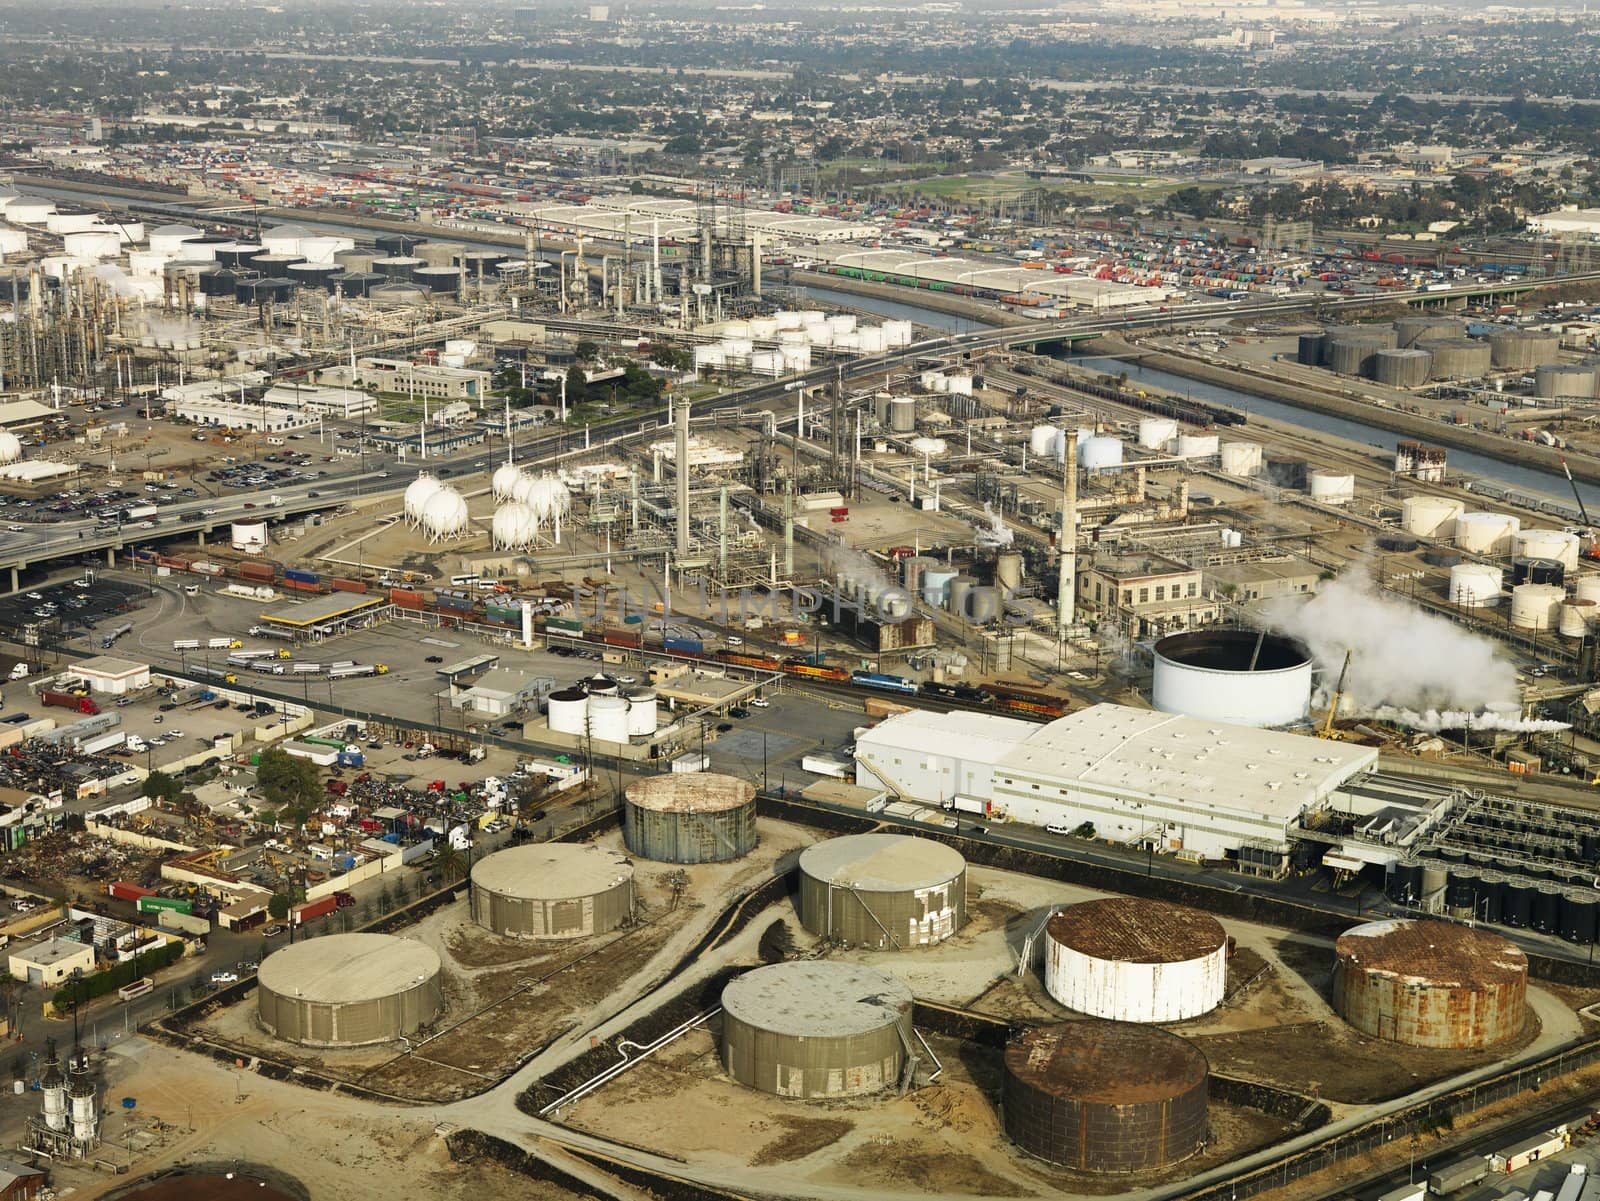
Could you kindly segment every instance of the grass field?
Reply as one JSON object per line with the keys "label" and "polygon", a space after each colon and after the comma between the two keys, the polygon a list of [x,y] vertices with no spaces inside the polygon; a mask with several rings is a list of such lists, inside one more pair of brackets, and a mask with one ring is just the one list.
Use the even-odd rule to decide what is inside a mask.
{"label": "grass field", "polygon": [[1112,177],[1090,184],[1070,182],[1043,182],[1017,174],[943,176],[914,181],[905,185],[910,190],[955,201],[991,201],[1037,189],[1067,201],[1091,204],[1158,202],[1192,185],[1186,182],[1164,181],[1157,177]]}

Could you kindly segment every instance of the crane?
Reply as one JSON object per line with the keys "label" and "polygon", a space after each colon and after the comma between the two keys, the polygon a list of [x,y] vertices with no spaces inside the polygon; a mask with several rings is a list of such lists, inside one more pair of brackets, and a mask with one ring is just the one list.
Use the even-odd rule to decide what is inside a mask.
{"label": "crane", "polygon": [[1338,740],[1342,735],[1334,728],[1334,722],[1344,690],[1347,675],[1353,652],[1347,649],[1334,693],[1328,709],[1326,717],[1317,735],[1322,738]]}
{"label": "crane", "polygon": [[1600,558],[1600,549],[1593,537],[1593,526],[1586,507],[1564,455],[1560,460],[1564,473],[1573,492],[1582,520],[1584,528],[1582,532],[1587,541],[1581,552],[1584,558]]}

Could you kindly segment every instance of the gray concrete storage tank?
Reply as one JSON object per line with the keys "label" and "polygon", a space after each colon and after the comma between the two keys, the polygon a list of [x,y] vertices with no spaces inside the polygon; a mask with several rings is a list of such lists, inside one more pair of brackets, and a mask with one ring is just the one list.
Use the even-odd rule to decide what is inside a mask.
{"label": "gray concrete storage tank", "polygon": [[1488,343],[1470,338],[1430,338],[1419,341],[1416,348],[1427,351],[1432,355],[1431,378],[1435,380],[1480,378],[1489,372],[1491,361],[1491,349]]}
{"label": "gray concrete storage tank", "polygon": [[430,266],[451,267],[456,266],[457,256],[466,252],[466,247],[464,243],[443,241],[437,242],[430,241],[417,246],[413,252],[415,256],[421,258]]}
{"label": "gray concrete storage tank", "polygon": [[1485,338],[1490,348],[1492,367],[1504,370],[1530,372],[1541,364],[1556,362],[1559,350],[1559,338],[1557,334],[1541,331],[1510,328],[1492,330]]}
{"label": "gray concrete storage tank", "polygon": [[1427,350],[1412,349],[1386,349],[1378,351],[1373,357],[1372,366],[1373,377],[1378,383],[1397,388],[1418,388],[1427,382],[1431,370],[1432,356]]}
{"label": "gray concrete storage tank", "polygon": [[631,853],[656,861],[685,864],[729,861],[747,855],[758,843],[754,786],[744,780],[716,773],[698,772],[652,776],[629,785],[625,793],[624,842]]}
{"label": "gray concrete storage tank", "polygon": [[1417,315],[1399,318],[1395,323],[1398,348],[1407,349],[1415,347],[1420,340],[1443,337],[1464,337],[1466,333],[1465,324],[1461,319],[1432,315]]}
{"label": "gray concrete storage tank", "polygon": [[1092,1172],[1134,1172],[1164,1168],[1197,1152],[1206,1140],[1209,1067],[1204,1055],[1188,1041],[1155,1027],[1096,1020],[1033,1028],[1005,1049],[1000,1113],[1005,1132],[1023,1151],[1057,1166]]}
{"label": "gray concrete storage tank", "polygon": [[503,849],[475,863],[472,872],[471,914],[475,922],[496,934],[519,939],[578,939],[616,929],[632,915],[634,904],[633,866],[621,853],[593,844],[541,843]]}
{"label": "gray concrete storage tank", "polygon": [[433,294],[455,294],[460,288],[460,269],[448,266],[428,266],[416,269],[412,274],[412,282],[428,287]]}
{"label": "gray concrete storage tank", "polygon": [[1322,365],[1327,334],[1320,330],[1315,332],[1301,333],[1298,337],[1296,362],[1302,365],[1317,366]]}
{"label": "gray concrete storage tank", "polygon": [[782,963],[749,971],[730,982],[722,992],[721,1060],[730,1076],[740,1083],[787,1098],[825,1098],[863,1095],[897,1087],[905,1067],[908,1049],[915,1045],[912,1028],[913,997],[909,988],[894,977],[853,964],[813,960]]}
{"label": "gray concrete storage tank", "polygon": [[288,946],[268,956],[260,965],[257,991],[259,1024],[280,1039],[310,1046],[358,1046],[396,1040],[435,1020],[443,1009],[440,959],[434,951],[418,941],[383,934],[351,933],[317,937]]}
{"label": "gray concrete storage tank", "polygon": [[876,950],[897,950],[940,942],[955,933],[966,921],[966,862],[956,850],[930,839],[886,833],[869,833],[834,838],[807,848],[799,857],[801,924],[813,934]]}
{"label": "gray concrete storage tank", "polygon": [[1380,350],[1386,349],[1383,340],[1368,336],[1349,336],[1332,341],[1328,349],[1328,368],[1338,374],[1357,376],[1370,374],[1374,358]]}
{"label": "gray concrete storage tank", "polygon": [[1546,399],[1566,399],[1593,400],[1600,389],[1600,378],[1594,364],[1542,364],[1537,367],[1535,373],[1534,396]]}
{"label": "gray concrete storage tank", "polygon": [[1352,339],[1374,343],[1381,348],[1394,348],[1397,344],[1397,334],[1394,327],[1388,324],[1374,323],[1368,324],[1330,326],[1326,328],[1323,352],[1323,365],[1331,367],[1333,342]]}

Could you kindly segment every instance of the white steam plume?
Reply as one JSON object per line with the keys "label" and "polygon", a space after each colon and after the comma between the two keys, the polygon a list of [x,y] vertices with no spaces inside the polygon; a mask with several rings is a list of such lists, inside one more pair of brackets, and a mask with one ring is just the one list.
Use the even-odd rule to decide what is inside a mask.
{"label": "white steam plume", "polygon": [[984,513],[990,523],[987,529],[979,527],[977,540],[980,545],[990,547],[1001,547],[1010,546],[1014,540],[1014,531],[1006,525],[998,513],[994,511],[987,500],[984,504]]}
{"label": "white steam plume", "polygon": [[1379,592],[1366,570],[1352,569],[1335,579],[1304,604],[1287,598],[1266,608],[1267,624],[1306,643],[1322,672],[1324,705],[1331,696],[1347,652],[1352,653],[1340,712],[1368,716],[1423,730],[1462,728],[1533,732],[1566,728],[1563,723],[1522,720],[1515,669],[1488,639]]}

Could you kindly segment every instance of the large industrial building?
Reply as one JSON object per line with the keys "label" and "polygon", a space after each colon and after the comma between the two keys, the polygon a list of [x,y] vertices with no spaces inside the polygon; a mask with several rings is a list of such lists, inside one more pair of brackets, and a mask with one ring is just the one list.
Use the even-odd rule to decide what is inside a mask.
{"label": "large industrial building", "polygon": [[854,1096],[897,1086],[913,1045],[912,1016],[913,996],[908,986],[893,977],[852,964],[817,961],[796,961],[755,969],[730,982],[723,991],[722,1058],[729,1075],[741,1083],[785,1097],[805,1098]]}
{"label": "large industrial building", "polygon": [[1005,1050],[1001,1097],[1002,1124],[1008,1136],[1025,1152],[1057,1166],[1092,1172],[1134,1172],[1165,1167],[1198,1151],[1206,1140],[1209,1066],[1203,1054],[1188,1041],[1156,1028],[1118,1022],[1084,1021],[1031,1029]]}
{"label": "large industrial building", "polygon": [[288,946],[263,960],[258,975],[258,1017],[262,1027],[279,1038],[307,1046],[350,1047],[393,1041],[411,1034],[437,1017],[444,1007],[439,955],[418,941],[381,934],[353,933],[324,936]]}
{"label": "large industrial building", "polygon": [[966,921],[966,861],[957,851],[937,841],[893,834],[867,833],[831,839],[807,848],[800,856],[800,913],[803,926],[816,935],[871,949],[896,950],[938,943],[954,934]]}
{"label": "large industrial building", "polygon": [[614,930],[631,916],[634,902],[633,865],[620,853],[592,844],[548,843],[509,848],[488,856],[472,868],[471,910],[474,921],[495,933],[512,938],[551,939],[579,938]]}
{"label": "large industrial building", "polygon": [[1349,744],[1103,703],[1040,726],[1019,719],[921,711],[892,716],[858,738],[856,783],[886,789],[907,800],[952,807],[958,798],[982,803],[993,818],[1076,829],[1088,823],[1100,839],[1224,858],[1248,845],[1288,848],[1291,829],[1307,815],[1329,806],[1342,786],[1376,766],[1377,750]]}

